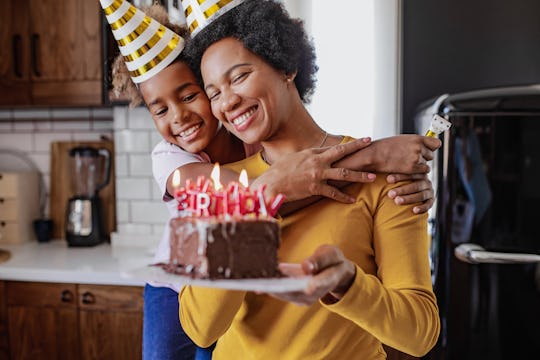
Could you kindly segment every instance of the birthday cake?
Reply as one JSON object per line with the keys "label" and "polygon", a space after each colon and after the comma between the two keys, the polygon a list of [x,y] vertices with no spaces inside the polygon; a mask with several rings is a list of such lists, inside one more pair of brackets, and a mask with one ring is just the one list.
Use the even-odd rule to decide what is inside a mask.
{"label": "birthday cake", "polygon": [[280,242],[280,227],[274,216],[283,201],[283,196],[279,195],[270,201],[264,198],[264,186],[253,192],[247,186],[234,182],[225,188],[220,185],[212,187],[212,183],[220,184],[218,179],[211,182],[200,177],[195,184],[186,180],[186,186],[175,191],[175,197],[178,202],[178,208],[185,216],[176,217],[170,221],[170,262],[164,267],[167,272],[199,278],[218,279],[265,278],[279,277],[277,253]]}

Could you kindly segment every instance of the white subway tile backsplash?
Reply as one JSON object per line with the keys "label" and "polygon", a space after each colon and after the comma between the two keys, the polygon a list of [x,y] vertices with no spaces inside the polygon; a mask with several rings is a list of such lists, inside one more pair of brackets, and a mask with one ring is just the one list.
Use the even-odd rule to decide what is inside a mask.
{"label": "white subway tile backsplash", "polygon": [[49,174],[50,172],[50,157],[49,153],[45,153],[41,154],[37,153],[31,153],[33,154],[29,154],[29,156],[33,161],[36,165],[41,173],[45,174]]}
{"label": "white subway tile backsplash", "polygon": [[36,132],[34,135],[35,146],[34,150],[40,152],[49,152],[51,149],[51,143],[58,141],[71,141],[71,133],[45,132]]}
{"label": "white subway tile backsplash", "polygon": [[72,108],[68,109],[51,109],[51,117],[54,119],[68,119],[72,120],[77,119],[89,119],[91,116],[90,109],[84,108]]}
{"label": "white subway tile backsplash", "polygon": [[0,120],[3,120],[12,119],[13,115],[13,113],[11,109],[8,109],[4,110],[0,110]]}
{"label": "white subway tile backsplash", "polygon": [[163,224],[169,217],[169,213],[164,203],[157,201],[132,201],[130,205],[131,209],[131,219],[133,223],[138,223]]}
{"label": "white subway tile backsplash", "polygon": [[127,224],[119,224],[117,227],[117,232],[122,234],[126,233],[127,234],[144,235],[148,235],[152,234],[152,226],[149,224],[125,223]]}
{"label": "white subway tile backsplash", "polygon": [[112,138],[112,132],[110,133],[109,133],[105,131],[101,132],[74,132],[73,135],[73,140],[80,141],[98,141],[103,139],[103,137],[110,138]]}
{"label": "white subway tile backsplash", "polygon": [[128,108],[126,107],[114,107],[113,110],[113,117],[114,129],[117,130],[123,130],[127,128],[127,114]]}
{"label": "white subway tile backsplash", "polygon": [[16,119],[50,119],[51,117],[51,113],[49,109],[16,109],[18,110],[13,110],[13,118]]}
{"label": "white subway tile backsplash", "polygon": [[30,132],[35,130],[34,122],[32,121],[14,121],[13,126],[13,130],[19,132]]}
{"label": "white subway tile backsplash", "polygon": [[125,153],[139,152],[142,153],[147,153],[151,152],[149,140],[149,135],[147,131],[141,131],[121,130],[115,132],[115,151],[120,154]]}
{"label": "white subway tile backsplash", "polygon": [[118,224],[122,223],[126,223],[130,222],[129,203],[129,201],[120,200],[116,200],[116,219]]}
{"label": "white subway tile backsplash", "polygon": [[62,120],[56,119],[56,120],[52,122],[53,131],[54,130],[64,130],[69,131],[90,130],[90,121],[86,120],[74,121],[76,120]]}
{"label": "white subway tile backsplash", "polygon": [[112,121],[114,114],[113,108],[91,108],[90,111],[92,119],[108,119],[112,124]]}
{"label": "white subway tile backsplash", "polygon": [[52,130],[52,122],[47,120],[42,120],[38,121],[35,121],[35,127],[36,131],[47,131]]}
{"label": "white subway tile backsplash", "polygon": [[153,179],[152,184],[152,199],[156,199],[160,201],[162,201],[162,194],[160,189],[156,181],[152,178]]}
{"label": "white subway tile backsplash", "polygon": [[13,121],[0,121],[0,133],[7,133],[13,131]]}
{"label": "white subway tile backsplash", "polygon": [[152,150],[163,138],[162,137],[157,130],[158,129],[154,129],[154,131],[152,131],[150,137],[151,146]]}
{"label": "white subway tile backsplash", "polygon": [[150,169],[150,175],[151,173],[152,166],[150,153],[145,154],[134,154],[128,155],[129,159],[129,174],[135,176],[148,176]]}
{"label": "white subway tile backsplash", "polygon": [[117,199],[124,200],[147,200],[151,199],[151,187],[150,183],[151,179],[147,178],[121,178],[117,177],[116,186],[116,193]]}
{"label": "white subway tile backsplash", "polygon": [[92,123],[92,129],[95,130],[110,130],[112,134],[113,126],[113,121],[111,120],[93,120]]}
{"label": "white subway tile backsplash", "polygon": [[146,107],[137,107],[128,111],[128,128],[138,130],[149,130],[154,129],[154,123],[150,114]]}
{"label": "white subway tile backsplash", "polygon": [[6,133],[0,135],[0,141],[1,147],[11,149],[17,150],[25,152],[29,152],[33,150],[33,133]]}
{"label": "white subway tile backsplash", "polygon": [[124,154],[118,154],[118,152],[115,156],[115,173],[117,177],[126,177],[129,175],[128,166],[128,155]]}

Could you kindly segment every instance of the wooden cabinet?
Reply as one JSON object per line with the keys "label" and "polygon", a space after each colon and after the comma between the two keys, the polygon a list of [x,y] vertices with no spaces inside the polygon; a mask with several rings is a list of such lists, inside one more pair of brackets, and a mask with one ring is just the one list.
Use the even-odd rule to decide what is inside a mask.
{"label": "wooden cabinet", "polygon": [[45,283],[20,282],[8,281],[5,284],[6,303],[6,318],[8,330],[10,359],[140,359],[142,355],[142,287]]}
{"label": "wooden cabinet", "polygon": [[5,106],[28,105],[53,106],[98,105],[102,103],[101,9],[98,1],[78,0],[65,1],[49,0],[2,0],[0,4],[0,12],[3,16],[0,22],[0,44],[3,54],[0,58],[0,104]]}

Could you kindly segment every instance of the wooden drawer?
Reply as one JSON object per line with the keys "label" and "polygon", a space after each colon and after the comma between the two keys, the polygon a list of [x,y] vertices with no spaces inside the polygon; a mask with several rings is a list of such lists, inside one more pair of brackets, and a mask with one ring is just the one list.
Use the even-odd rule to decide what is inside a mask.
{"label": "wooden drawer", "polygon": [[5,198],[16,198],[19,192],[18,180],[21,176],[17,173],[0,173],[0,197]]}
{"label": "wooden drawer", "polygon": [[77,291],[75,284],[42,283],[24,282],[15,282],[11,281],[6,283],[7,302],[8,306],[50,306],[57,307],[59,306],[73,308],[77,307],[76,291]]}
{"label": "wooden drawer", "polygon": [[0,221],[17,221],[18,203],[15,199],[9,199],[0,197]]}
{"label": "wooden drawer", "polygon": [[19,223],[10,221],[6,221],[0,220],[0,244],[18,244],[27,240],[22,238],[24,236],[21,231],[21,227]]}
{"label": "wooden drawer", "polygon": [[142,311],[143,303],[143,287],[112,286],[106,285],[88,285],[78,284],[79,306],[81,309],[90,310],[123,311],[133,311],[138,312]]}

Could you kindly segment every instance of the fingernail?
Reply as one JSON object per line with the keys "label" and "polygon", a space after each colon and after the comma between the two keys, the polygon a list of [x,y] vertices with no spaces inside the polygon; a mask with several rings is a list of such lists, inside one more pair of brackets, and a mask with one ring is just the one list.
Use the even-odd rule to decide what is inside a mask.
{"label": "fingernail", "polygon": [[420,208],[418,207],[414,207],[413,209],[413,213],[418,214],[420,212]]}
{"label": "fingernail", "polygon": [[391,183],[395,182],[395,177],[391,175],[390,174],[387,178],[387,182]]}
{"label": "fingernail", "polygon": [[369,137],[363,137],[362,140],[363,142],[367,142],[366,143],[371,141],[371,138]]}
{"label": "fingernail", "polygon": [[356,202],[356,198],[352,197],[348,197],[348,199],[347,199],[350,204],[351,202],[351,204]]}
{"label": "fingernail", "polygon": [[367,176],[369,180],[374,180],[376,178],[376,174],[371,173],[370,172]]}
{"label": "fingernail", "polygon": [[397,205],[398,203],[398,205],[403,203],[404,201],[405,200],[401,197],[396,197],[394,200]]}
{"label": "fingernail", "polygon": [[393,190],[391,190],[388,192],[388,196],[391,198],[395,198],[396,194],[397,193]]}

